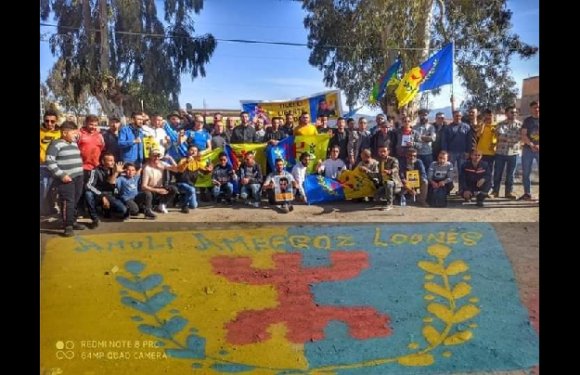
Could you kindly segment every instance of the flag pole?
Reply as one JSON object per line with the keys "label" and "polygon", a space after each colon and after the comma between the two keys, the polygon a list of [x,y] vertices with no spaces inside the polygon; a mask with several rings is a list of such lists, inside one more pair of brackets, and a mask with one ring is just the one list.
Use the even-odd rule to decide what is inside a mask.
{"label": "flag pole", "polygon": [[451,102],[451,106],[452,114],[454,110],[455,111],[454,89],[454,67],[455,47],[455,43],[453,39],[452,42],[452,64],[451,68],[452,72],[452,78],[451,95],[451,99],[450,97]]}

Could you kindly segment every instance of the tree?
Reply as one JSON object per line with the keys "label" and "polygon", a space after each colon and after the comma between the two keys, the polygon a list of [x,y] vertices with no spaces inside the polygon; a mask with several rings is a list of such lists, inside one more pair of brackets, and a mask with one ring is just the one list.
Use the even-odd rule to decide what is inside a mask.
{"label": "tree", "polygon": [[[90,111],[90,96],[87,85],[85,85],[79,88],[75,88],[74,85],[77,81],[69,78],[74,75],[75,71],[68,74],[69,79],[66,79],[67,75],[65,68],[65,61],[62,59],[58,59],[50,71],[46,81],[46,85],[53,97],[53,103],[58,103],[59,107],[66,112],[72,112],[77,116],[84,114],[88,114]],[[75,95],[75,91],[80,93]]]}
{"label": "tree", "polygon": [[[212,35],[194,36],[192,13],[198,14],[203,7],[203,0],[164,0],[164,19],[166,26],[158,19],[156,2],[152,0],[81,0],[77,1],[55,0],[40,0],[41,18],[45,22],[51,14],[57,22],[57,31],[50,39],[51,53],[63,61],[62,75],[73,91],[73,96],[77,98],[81,96],[85,87],[91,95],[95,97],[107,115],[123,116],[126,104],[134,108],[134,103],[149,98],[156,98],[150,102],[164,101],[165,106],[178,104],[178,95],[181,89],[180,74],[189,73],[194,80],[198,75],[205,76],[205,66],[216,48],[216,41]],[[135,99],[136,93],[143,96]]]}
{"label": "tree", "polygon": [[[479,107],[496,107],[515,103],[516,91],[514,87],[515,83],[510,76],[509,62],[514,53],[526,59],[537,53],[537,48],[522,42],[517,35],[510,31],[512,13],[506,6],[507,0],[418,0],[412,1],[384,0],[303,0],[303,7],[308,13],[303,23],[309,30],[308,45],[311,50],[309,62],[323,71],[325,85],[335,86],[345,91],[348,106],[367,99],[374,83],[394,61],[400,53],[405,71],[425,60],[430,52],[434,52],[449,41],[455,41],[455,60],[457,71],[469,96],[469,104]],[[387,101],[394,99],[392,92],[388,92],[379,105],[387,112]]]}

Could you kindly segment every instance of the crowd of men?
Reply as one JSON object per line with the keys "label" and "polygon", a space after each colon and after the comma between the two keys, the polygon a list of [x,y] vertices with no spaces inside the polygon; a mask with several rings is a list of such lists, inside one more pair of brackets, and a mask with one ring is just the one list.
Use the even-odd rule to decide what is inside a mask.
{"label": "crowd of men", "polygon": [[[378,191],[373,198],[385,210],[391,209],[395,199],[414,198],[420,206],[446,206],[446,198],[458,183],[458,194],[467,201],[475,199],[478,206],[482,206],[485,198],[498,198],[505,170],[504,198],[516,199],[513,188],[517,157],[521,152],[524,194],[519,199],[532,201],[530,176],[534,159],[539,164],[539,102],[531,102],[531,115],[520,123],[515,107],[505,108],[505,120],[495,124],[491,110],[484,110],[480,116],[476,108],[470,108],[465,119],[459,111],[454,111],[452,120],[447,122],[442,112],[436,114],[434,123],[428,123],[428,110],[419,110],[417,121],[403,112],[397,119],[382,114],[376,115],[376,128],[368,130],[366,118],[353,119],[339,117],[334,128],[329,127],[328,115],[322,113],[313,124],[308,113],[303,111],[295,124],[294,115],[289,113],[284,118],[259,116],[251,120],[248,112],[240,112],[240,123],[216,113],[210,125],[201,114],[171,113],[165,118],[159,114],[132,113],[129,124],[122,124],[118,118],[110,118],[108,130],[100,132],[98,117],[89,114],[80,130],[74,121],[65,121],[57,127],[57,112],[45,112],[40,132],[40,154],[41,216],[50,215],[60,211],[65,236],[73,236],[75,231],[86,227],[77,222],[78,208],[91,218],[90,228],[98,227],[101,217],[115,216],[123,220],[143,213],[146,218],[155,219],[158,213],[167,213],[170,206],[177,204],[185,215],[198,206],[198,192],[195,183],[200,174],[211,175],[212,187],[203,191],[217,203],[232,204],[237,197],[250,206],[260,207],[263,192],[267,194],[269,203],[278,206],[283,213],[291,211],[294,197],[303,202],[309,200],[303,186],[311,154],[303,153],[290,173],[284,169],[285,160],[276,160],[274,170],[262,171],[253,154],[248,152],[238,170],[233,169],[226,153],[220,154],[216,165],[203,163],[200,156],[205,152],[231,144],[262,143],[274,145],[290,135],[329,134],[328,158],[316,164],[316,172],[336,180],[343,170],[361,168],[375,184]],[[152,148],[146,149],[147,140],[154,140]]]}

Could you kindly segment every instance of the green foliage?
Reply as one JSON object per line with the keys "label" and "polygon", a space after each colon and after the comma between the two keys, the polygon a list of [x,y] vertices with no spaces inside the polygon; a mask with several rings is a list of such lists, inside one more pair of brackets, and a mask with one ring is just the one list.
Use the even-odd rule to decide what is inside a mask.
{"label": "green foliage", "polygon": [[[509,67],[510,58],[515,54],[527,59],[537,53],[538,48],[522,42],[517,35],[510,31],[512,13],[506,6],[507,0],[458,1],[454,0],[419,0],[411,1],[389,0],[303,0],[303,7],[308,13],[303,23],[309,31],[308,45],[311,50],[309,63],[324,72],[324,81],[327,86],[335,86],[345,91],[348,105],[367,100],[374,84],[400,52],[405,71],[425,59],[428,51],[432,52],[453,39],[456,47],[455,60],[458,74],[462,79],[469,97],[466,104],[494,108],[515,103],[516,90]],[[394,97],[393,92],[386,92],[390,102]],[[384,100],[381,106],[385,109],[387,104]]]}
{"label": "green foliage", "polygon": [[86,88],[90,94],[96,97],[106,113],[110,114],[115,112],[140,109],[140,100],[144,101],[150,111],[164,111],[178,106],[177,97],[181,90],[180,79],[182,74],[190,74],[192,78],[205,75],[205,67],[217,45],[213,35],[194,36],[192,14],[200,12],[203,7],[203,0],[165,0],[164,18],[168,25],[166,29],[158,17],[156,2],[152,0],[120,0],[116,1],[98,0],[87,1],[41,0],[40,7],[42,21],[53,16],[58,25],[57,31],[50,39],[51,52],[62,61],[62,78],[77,99]]}

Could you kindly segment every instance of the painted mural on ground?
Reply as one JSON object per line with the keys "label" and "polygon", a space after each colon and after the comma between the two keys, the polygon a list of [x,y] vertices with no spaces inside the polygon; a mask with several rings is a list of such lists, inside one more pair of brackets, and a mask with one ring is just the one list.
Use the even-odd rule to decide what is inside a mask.
{"label": "painted mural on ground", "polygon": [[490,224],[403,224],[399,225],[321,226],[269,226],[249,229],[246,233],[236,230],[218,230],[78,236],[70,239],[59,238],[49,241],[41,272],[41,365],[46,374],[241,373],[274,374],[424,374],[522,369],[532,367],[538,363],[538,339],[520,302],[511,267]]}

